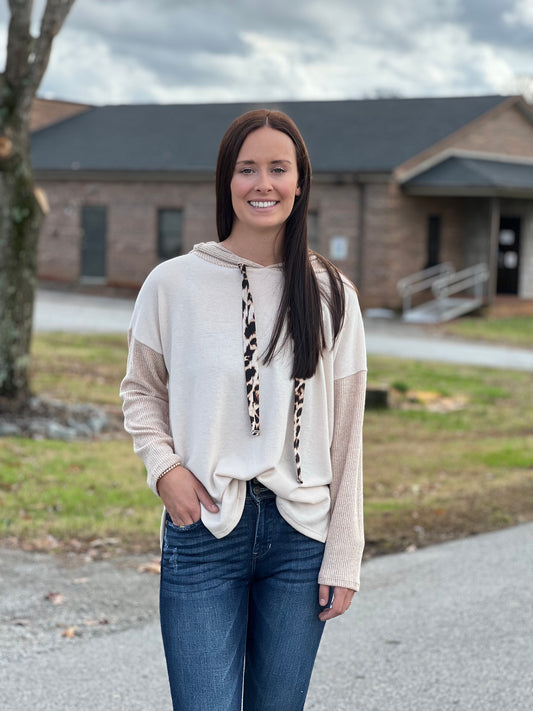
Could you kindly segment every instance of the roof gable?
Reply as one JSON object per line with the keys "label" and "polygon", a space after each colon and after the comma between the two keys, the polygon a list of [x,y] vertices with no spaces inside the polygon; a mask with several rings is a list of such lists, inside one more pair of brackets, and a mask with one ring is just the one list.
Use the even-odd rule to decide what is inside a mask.
{"label": "roof gable", "polygon": [[58,122],[89,109],[90,105],[58,100],[50,100],[37,97],[33,100],[30,116],[30,131],[36,131]]}
{"label": "roof gable", "polygon": [[448,153],[473,152],[505,156],[507,158],[533,158],[533,110],[520,96],[509,97],[491,110],[483,114],[476,119],[466,124],[397,167],[394,176],[402,181],[441,160],[442,155]]}
{"label": "roof gable", "polygon": [[442,161],[404,182],[403,189],[412,194],[446,194],[450,195],[465,194],[486,196],[491,195],[533,195],[533,160],[507,160],[464,154],[444,157]]}
{"label": "roof gable", "polygon": [[248,110],[263,107],[280,109],[290,115],[298,125],[307,144],[315,173],[391,172],[394,168],[507,100],[501,96],[411,99],[390,99],[308,102],[268,102],[257,104],[143,105],[105,106],[91,109],[79,115],[37,132],[32,137],[32,158],[35,169],[45,171],[137,171],[214,173],[219,142],[227,127],[234,118]]}

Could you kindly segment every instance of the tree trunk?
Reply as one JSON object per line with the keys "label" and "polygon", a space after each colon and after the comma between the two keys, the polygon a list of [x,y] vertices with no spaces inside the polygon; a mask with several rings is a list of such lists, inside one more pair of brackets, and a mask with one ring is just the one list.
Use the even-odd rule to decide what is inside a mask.
{"label": "tree trunk", "polygon": [[37,255],[37,242],[43,214],[35,196],[27,135],[4,122],[4,126],[0,126],[0,134],[5,138],[0,144],[0,153],[5,154],[0,159],[0,250],[1,257],[0,270],[0,399],[9,400],[14,407],[25,402],[29,394],[29,354],[32,330],[34,296],[36,281]]}
{"label": "tree trunk", "polygon": [[29,120],[32,103],[48,64],[53,41],[75,0],[47,0],[41,19],[39,36],[33,37],[30,31],[33,0],[8,0],[11,14],[8,33],[5,70],[0,75],[0,409],[16,409],[23,406],[29,395],[29,368],[34,296],[37,277],[37,247],[40,228],[44,214],[34,186],[29,146]]}

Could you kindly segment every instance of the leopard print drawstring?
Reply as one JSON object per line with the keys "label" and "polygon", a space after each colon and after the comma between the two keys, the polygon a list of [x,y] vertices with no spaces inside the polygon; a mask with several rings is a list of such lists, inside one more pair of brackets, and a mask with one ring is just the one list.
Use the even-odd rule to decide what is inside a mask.
{"label": "leopard print drawstring", "polygon": [[300,442],[301,418],[303,410],[304,395],[305,389],[305,380],[297,377],[294,382],[295,387],[294,390],[294,451],[298,483],[303,483],[301,468],[301,464],[299,448]]}
{"label": "leopard print drawstring", "polygon": [[[245,373],[248,407],[252,436],[258,436],[260,432],[259,401],[259,388],[258,349],[254,307],[249,281],[245,264],[239,264],[242,280],[242,309],[243,343]],[[301,468],[300,448],[300,436],[305,388],[305,380],[297,377],[294,381],[294,452],[298,483],[303,483]]]}
{"label": "leopard print drawstring", "polygon": [[257,346],[257,339],[254,308],[252,296],[250,290],[246,267],[243,263],[239,265],[242,277],[242,314],[243,336],[244,361],[248,407],[252,436],[258,436],[260,432],[259,401],[259,376]]}

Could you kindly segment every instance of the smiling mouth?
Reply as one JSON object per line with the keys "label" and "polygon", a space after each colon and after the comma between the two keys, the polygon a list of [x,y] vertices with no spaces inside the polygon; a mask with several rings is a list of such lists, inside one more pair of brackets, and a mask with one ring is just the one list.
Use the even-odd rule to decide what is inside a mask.
{"label": "smiling mouth", "polygon": [[279,201],[250,201],[249,203],[252,207],[257,208],[269,208],[274,206],[279,203],[277,202]]}

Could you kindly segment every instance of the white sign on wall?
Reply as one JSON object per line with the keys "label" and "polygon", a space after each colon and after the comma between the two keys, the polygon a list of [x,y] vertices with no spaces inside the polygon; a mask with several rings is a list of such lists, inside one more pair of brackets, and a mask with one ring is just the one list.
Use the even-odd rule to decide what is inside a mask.
{"label": "white sign on wall", "polygon": [[348,255],[348,238],[340,235],[335,235],[330,240],[329,251],[329,255],[330,259],[337,260],[343,260],[347,259]]}

